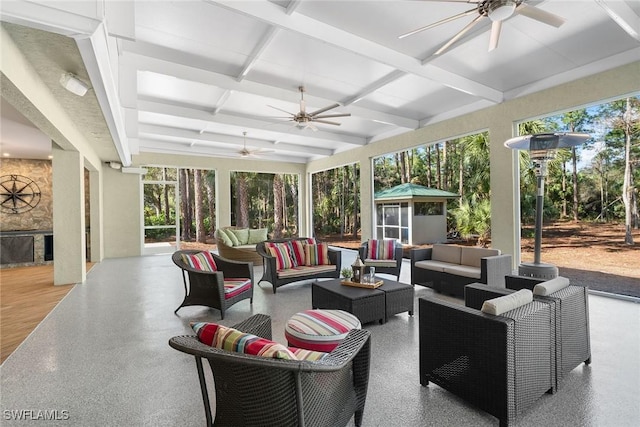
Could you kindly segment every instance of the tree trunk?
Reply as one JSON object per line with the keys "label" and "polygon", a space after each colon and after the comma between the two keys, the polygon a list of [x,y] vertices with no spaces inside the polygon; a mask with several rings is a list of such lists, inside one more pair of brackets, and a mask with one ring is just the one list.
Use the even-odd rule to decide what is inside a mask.
{"label": "tree trunk", "polygon": [[180,184],[182,220],[181,228],[182,228],[181,238],[183,241],[187,241],[191,240],[192,213],[190,199],[190,186],[189,173],[187,169],[180,169]]}
{"label": "tree trunk", "polygon": [[432,160],[431,156],[432,146],[430,145],[426,147],[427,149],[427,187],[432,187],[432,182],[433,178],[432,173]]}
{"label": "tree trunk", "polygon": [[210,219],[210,235],[212,238],[216,226],[215,209],[215,173],[212,171],[206,171],[205,183],[207,195],[208,210]]}
{"label": "tree trunk", "polygon": [[579,203],[578,183],[577,164],[577,159],[576,148],[572,146],[571,152],[572,150],[572,167],[573,189],[573,219],[576,223],[579,219],[578,217]]}
{"label": "tree trunk", "polygon": [[238,172],[236,181],[237,183],[237,198],[238,202],[237,207],[237,215],[236,226],[242,228],[249,228],[249,205],[247,185],[247,177],[245,172]]}
{"label": "tree trunk", "polygon": [[[164,209],[165,223],[168,224],[170,223],[170,217],[169,194],[169,188],[167,184],[163,184],[164,204]],[[162,178],[163,182],[167,180],[166,175],[166,168],[162,168]]]}
{"label": "tree trunk", "polygon": [[358,222],[359,203],[358,190],[357,167],[355,162],[352,166],[353,170],[352,180],[353,196],[353,227],[352,234],[353,238],[357,238],[359,225]]}
{"label": "tree trunk", "polygon": [[562,180],[561,184],[562,188],[562,205],[561,218],[566,218],[567,216],[567,204],[566,195],[567,191],[566,174],[566,162],[562,162]]}
{"label": "tree trunk", "polygon": [[622,196],[625,208],[625,244],[632,245],[634,244],[632,232],[632,218],[633,186],[633,178],[631,172],[630,151],[631,153],[631,133],[632,129],[631,110],[630,98],[626,98],[626,109],[623,120],[625,139],[625,164]]}
{"label": "tree trunk", "polygon": [[442,175],[440,157],[440,151],[439,144],[435,144],[436,158],[436,168],[437,188],[439,189],[443,189],[442,182]]}
{"label": "tree trunk", "polygon": [[297,179],[293,178],[290,181],[290,193],[292,198],[293,208],[293,218],[295,222],[295,229],[293,235],[299,237],[299,224],[300,224],[298,207],[299,203],[298,198],[298,184]]}
{"label": "tree trunk", "polygon": [[196,234],[196,241],[200,243],[206,243],[206,231],[204,221],[204,207],[203,186],[202,179],[203,171],[198,169],[199,170],[194,170],[194,194]]}
{"label": "tree trunk", "polygon": [[274,238],[281,238],[283,229],[283,200],[282,202],[283,188],[282,175],[276,174],[273,181],[274,209]]}

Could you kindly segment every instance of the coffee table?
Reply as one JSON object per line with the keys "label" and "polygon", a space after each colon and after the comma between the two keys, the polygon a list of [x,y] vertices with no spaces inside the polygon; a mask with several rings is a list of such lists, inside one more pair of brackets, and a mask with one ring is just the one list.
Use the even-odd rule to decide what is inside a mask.
{"label": "coffee table", "polygon": [[322,281],[315,281],[312,285],[312,308],[339,309],[354,314],[363,324],[375,321],[385,323],[387,319],[396,314],[408,311],[409,315],[413,315],[414,295],[414,290],[413,286],[390,280],[383,279],[384,284],[376,289],[368,289],[341,285],[341,278]]}

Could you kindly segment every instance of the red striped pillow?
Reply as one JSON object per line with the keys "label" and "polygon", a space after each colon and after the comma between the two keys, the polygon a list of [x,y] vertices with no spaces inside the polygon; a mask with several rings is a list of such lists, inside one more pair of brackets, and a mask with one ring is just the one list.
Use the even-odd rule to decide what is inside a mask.
{"label": "red striped pillow", "polygon": [[303,241],[298,240],[294,240],[288,243],[288,245],[290,250],[293,263],[293,267],[305,265],[305,254],[304,247],[307,243]]}
{"label": "red striped pillow", "polygon": [[296,356],[285,346],[276,342],[250,334],[242,332],[232,328],[225,327],[220,325],[215,336],[214,347],[230,351],[253,355],[280,359],[297,360]]}
{"label": "red striped pillow", "polygon": [[213,346],[214,341],[217,330],[220,325],[214,323],[198,322],[190,322],[190,325],[196,334],[200,342],[210,346]]}
{"label": "red striped pillow", "polygon": [[182,254],[182,258],[184,263],[197,270],[210,272],[214,272],[218,270],[215,261],[209,251],[203,251],[198,253],[192,254]]}
{"label": "red striped pillow", "polygon": [[269,252],[272,256],[276,258],[276,270],[279,271],[285,269],[289,269],[293,267],[293,263],[290,251],[288,245],[285,243],[271,243],[268,248]]}
{"label": "red striped pillow", "polygon": [[367,259],[384,260],[391,260],[395,259],[395,247],[396,243],[395,240],[388,240],[368,240],[368,248]]}
{"label": "red striped pillow", "polygon": [[309,266],[318,265],[330,265],[328,254],[328,245],[325,243],[319,243],[315,245],[311,244],[307,244],[305,247],[305,265]]}

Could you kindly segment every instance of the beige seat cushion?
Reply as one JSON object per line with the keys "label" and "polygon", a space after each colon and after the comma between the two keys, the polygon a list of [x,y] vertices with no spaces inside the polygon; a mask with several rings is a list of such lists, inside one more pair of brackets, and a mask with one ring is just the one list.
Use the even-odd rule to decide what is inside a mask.
{"label": "beige seat cushion", "polygon": [[462,247],[457,245],[434,244],[432,248],[432,255],[431,260],[438,261],[455,264],[461,264],[461,251]]}
{"label": "beige seat cushion", "polygon": [[461,264],[481,268],[481,258],[500,255],[501,254],[500,250],[496,249],[483,248],[475,247],[462,247],[461,254]]}
{"label": "beige seat cushion", "polygon": [[336,270],[336,265],[317,265],[315,266],[300,266],[286,269],[278,271],[277,274],[278,278],[287,278],[294,277],[311,276],[314,274],[332,271]]}
{"label": "beige seat cushion", "polygon": [[424,269],[434,271],[443,272],[445,268],[452,266],[452,264],[446,262],[427,260],[424,260],[415,262],[414,266]]}

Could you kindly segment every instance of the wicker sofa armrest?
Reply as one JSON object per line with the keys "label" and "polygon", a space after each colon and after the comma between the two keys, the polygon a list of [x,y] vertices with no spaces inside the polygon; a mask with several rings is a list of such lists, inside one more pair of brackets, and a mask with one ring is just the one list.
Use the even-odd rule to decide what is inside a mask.
{"label": "wicker sofa armrest", "polygon": [[415,264],[415,262],[424,260],[428,260],[432,259],[432,248],[415,248],[417,249],[412,249],[410,252],[411,261],[411,265]]}
{"label": "wicker sofa armrest", "polygon": [[267,339],[272,340],[272,335],[271,320],[270,316],[263,314],[256,314],[231,327],[242,332],[248,333]]}
{"label": "wicker sofa armrest", "polygon": [[481,282],[488,284],[494,287],[505,288],[505,276],[512,274],[512,258],[510,254],[499,255],[481,258]]}
{"label": "wicker sofa armrest", "polygon": [[341,251],[337,249],[329,248],[328,249],[328,254],[329,260],[331,264],[336,266],[336,270],[340,273],[341,267]]}

